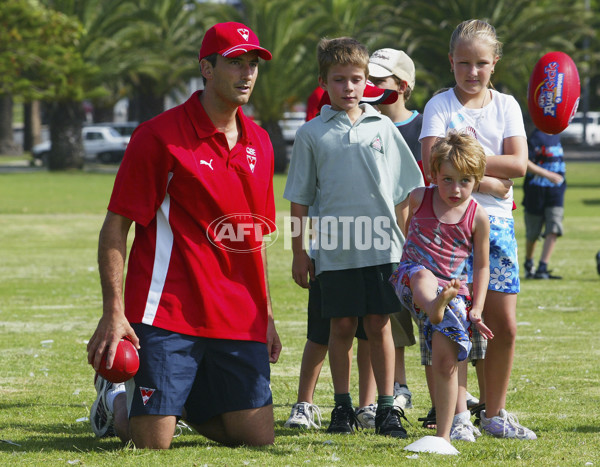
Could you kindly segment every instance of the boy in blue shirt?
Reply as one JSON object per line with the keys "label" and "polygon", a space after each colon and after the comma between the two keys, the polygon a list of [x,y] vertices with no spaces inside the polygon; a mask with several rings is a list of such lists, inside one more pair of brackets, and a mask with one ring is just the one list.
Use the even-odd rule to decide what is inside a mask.
{"label": "boy in blue shirt", "polygon": [[[544,133],[536,129],[531,135],[528,141],[529,157],[526,176],[524,184],[524,195],[523,204],[525,208],[526,246],[525,279],[561,279],[561,276],[553,275],[547,267],[555,247],[557,238],[563,234],[564,198],[566,187],[565,175],[566,167],[560,135],[552,135]],[[534,268],[534,254],[536,243],[540,236],[544,237],[543,247],[537,269]]]}
{"label": "boy in blue shirt", "polygon": [[[328,433],[353,433],[356,420],[349,391],[352,345],[359,317],[362,317],[371,352],[371,359],[379,396],[375,427],[378,434],[406,438],[406,430],[401,426],[402,409],[393,406],[394,360],[394,347],[388,314],[399,311],[400,305],[388,280],[400,258],[404,237],[400,227],[404,230],[408,204],[408,195],[413,188],[424,185],[421,173],[406,143],[391,121],[368,104],[359,104],[364,92],[368,72],[369,54],[365,47],[353,38],[321,39],[317,52],[319,64],[319,83],[329,94],[331,105],[323,107],[319,116],[302,126],[297,132],[284,196],[291,204],[292,232],[298,233],[292,239],[293,260],[292,275],[298,285],[308,288],[308,279],[318,275],[321,287],[322,316],[330,319],[329,356],[335,395],[335,404]],[[319,204],[319,217],[312,220],[314,231],[314,267],[306,251],[304,230],[293,228],[306,223],[309,208],[317,200]]]}

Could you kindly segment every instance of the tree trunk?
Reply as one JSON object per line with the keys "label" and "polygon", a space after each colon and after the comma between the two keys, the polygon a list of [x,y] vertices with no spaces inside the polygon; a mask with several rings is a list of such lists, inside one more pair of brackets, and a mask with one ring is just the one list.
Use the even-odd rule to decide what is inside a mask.
{"label": "tree trunk", "polygon": [[114,121],[114,106],[108,105],[101,105],[101,102],[94,102],[93,119],[95,123],[110,122]]}
{"label": "tree trunk", "polygon": [[266,121],[262,123],[262,127],[268,132],[274,149],[274,169],[275,173],[286,173],[288,162],[288,149],[281,130],[278,121]]}
{"label": "tree trunk", "polygon": [[30,102],[24,103],[24,115],[23,144],[23,149],[26,151],[31,151],[34,146],[42,142],[41,138],[41,108],[39,100]]}
{"label": "tree trunk", "polygon": [[164,105],[165,95],[156,95],[154,92],[154,81],[150,79],[142,77],[139,84],[134,89],[134,97],[130,100],[128,110],[128,120],[142,122],[146,121],[154,117],[164,111]]}
{"label": "tree trunk", "polygon": [[84,150],[82,140],[82,123],[84,120],[84,114],[81,102],[70,102],[59,102],[50,104],[50,131],[51,149],[49,157],[48,166],[49,170],[81,169],[83,165]]}
{"label": "tree trunk", "polygon": [[5,155],[17,155],[22,153],[22,148],[14,142],[13,129],[13,102],[12,95],[8,94],[2,94],[0,97],[0,154]]}

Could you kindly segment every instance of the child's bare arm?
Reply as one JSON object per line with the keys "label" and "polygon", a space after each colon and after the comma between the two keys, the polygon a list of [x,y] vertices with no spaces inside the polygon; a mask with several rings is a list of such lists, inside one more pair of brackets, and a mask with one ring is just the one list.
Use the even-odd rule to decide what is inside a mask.
{"label": "child's bare arm", "polygon": [[503,143],[504,150],[502,155],[488,155],[486,159],[486,175],[506,179],[523,177],[527,171],[528,151],[526,138],[522,136],[516,136],[505,138]]}
{"label": "child's bare arm", "polygon": [[300,286],[304,288],[309,288],[309,282],[308,277],[314,281],[314,268],[312,262],[305,249],[305,223],[308,217],[308,206],[303,205],[291,202],[290,214],[291,220],[300,231],[294,232],[294,225],[292,225],[292,250],[293,254],[292,267],[292,276],[295,282]]}
{"label": "child's bare arm", "polygon": [[421,155],[423,167],[424,174],[427,181],[432,182],[432,176],[430,172],[431,149],[434,144],[438,138],[435,136],[430,136],[422,139],[421,142]]}
{"label": "child's bare arm", "polygon": [[470,314],[470,320],[477,328],[480,333],[485,337],[489,339],[493,338],[493,334],[489,328],[484,324],[481,317],[489,283],[489,234],[490,230],[489,219],[484,209],[478,205],[474,221],[473,232],[473,288],[472,292],[473,298],[473,305]]}

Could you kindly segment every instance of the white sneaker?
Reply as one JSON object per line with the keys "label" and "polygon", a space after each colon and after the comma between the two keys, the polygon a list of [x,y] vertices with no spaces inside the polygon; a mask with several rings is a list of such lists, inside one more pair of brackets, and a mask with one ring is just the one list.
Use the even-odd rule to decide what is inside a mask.
{"label": "white sneaker", "polygon": [[412,400],[412,394],[410,390],[405,386],[401,386],[398,382],[394,382],[394,406],[398,407],[402,409],[413,409]]}
{"label": "white sneaker", "polygon": [[479,404],[479,399],[475,397],[472,395],[467,391],[466,394],[466,400],[467,408],[471,409]]}
{"label": "white sneaker", "polygon": [[475,442],[477,437],[481,436],[481,432],[473,425],[470,419],[470,413],[467,409],[467,411],[457,414],[454,417],[450,435],[450,440],[458,440],[462,441]]}
{"label": "white sneaker", "polygon": [[365,429],[375,429],[375,420],[377,408],[377,404],[371,404],[361,408],[356,409],[356,417],[358,421],[359,427]]}
{"label": "white sneaker", "polygon": [[537,439],[536,434],[531,430],[519,424],[516,416],[507,412],[505,409],[501,409],[498,416],[487,418],[485,410],[482,410],[481,415],[481,428],[487,433],[493,436],[501,438],[511,438],[523,440],[533,440]]}
{"label": "white sneaker", "polygon": [[[295,404],[294,404],[291,410],[291,414],[287,421],[285,422],[284,427],[289,428],[302,428],[309,429],[313,428],[317,429],[321,428],[321,415],[319,407],[313,404],[306,402],[300,402]],[[316,421],[314,420],[316,415]]]}

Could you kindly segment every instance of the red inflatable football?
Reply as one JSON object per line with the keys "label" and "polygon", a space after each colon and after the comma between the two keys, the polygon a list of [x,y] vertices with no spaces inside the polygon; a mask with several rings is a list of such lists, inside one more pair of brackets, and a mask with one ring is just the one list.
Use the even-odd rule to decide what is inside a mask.
{"label": "red inflatable football", "polygon": [[562,52],[555,51],[545,54],[536,64],[531,75],[528,87],[527,99],[528,109],[533,122],[538,129],[549,134],[556,134],[562,132],[569,124],[577,109],[580,96],[580,81],[577,68],[570,56]]}
{"label": "red inflatable football", "polygon": [[139,358],[137,350],[129,340],[122,338],[117,347],[114,361],[111,369],[106,369],[106,354],[102,357],[98,373],[107,380],[114,383],[120,383],[128,380],[134,376],[137,372],[139,367]]}

